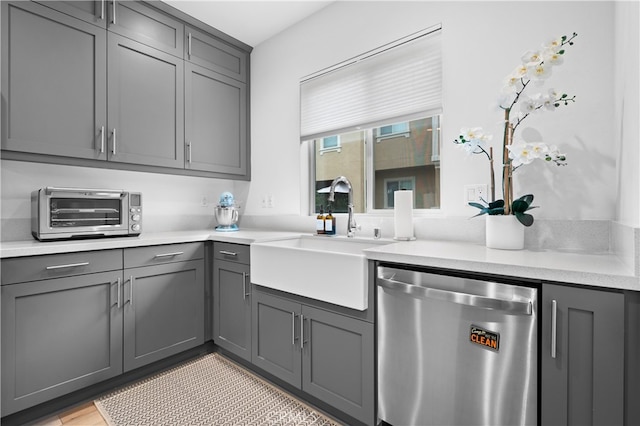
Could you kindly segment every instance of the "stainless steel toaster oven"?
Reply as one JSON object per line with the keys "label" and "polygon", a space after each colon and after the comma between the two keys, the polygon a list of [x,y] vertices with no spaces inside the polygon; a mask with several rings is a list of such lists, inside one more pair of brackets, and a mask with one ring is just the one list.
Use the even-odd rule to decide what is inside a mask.
{"label": "stainless steel toaster oven", "polygon": [[39,240],[86,238],[94,238],[110,236],[132,236],[139,235],[142,230],[142,197],[140,193],[121,190],[47,187],[31,192],[31,211],[32,235]]}

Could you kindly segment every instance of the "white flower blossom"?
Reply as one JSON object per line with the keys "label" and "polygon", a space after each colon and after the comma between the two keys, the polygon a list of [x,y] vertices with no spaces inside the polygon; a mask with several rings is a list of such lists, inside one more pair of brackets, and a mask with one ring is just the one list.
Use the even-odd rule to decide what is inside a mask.
{"label": "white flower blossom", "polygon": [[528,114],[536,112],[539,108],[541,104],[539,98],[539,94],[534,97],[521,96],[520,101],[520,111],[524,114]]}
{"label": "white flower blossom", "polygon": [[546,95],[542,95],[540,99],[541,101],[541,105],[547,110],[551,111],[555,110],[555,102],[557,98],[550,93]]}
{"label": "white flower blossom", "polygon": [[552,49],[547,49],[545,50],[544,50],[542,55],[545,64],[554,66],[561,65],[563,62],[563,55]]}
{"label": "white flower blossom", "polygon": [[509,157],[512,161],[512,165],[514,168],[531,163],[535,158],[534,156],[535,154],[530,145],[526,143],[518,143],[516,144],[508,145],[507,148],[509,151]]}
{"label": "white flower blossom", "polygon": [[546,64],[541,63],[537,64],[533,64],[527,67],[527,75],[530,79],[535,80],[545,80],[550,77],[551,73],[551,66],[547,66]]}
{"label": "white flower blossom", "polygon": [[529,66],[527,65],[534,64],[538,64],[543,61],[543,58],[541,52],[537,51],[527,51],[522,55],[521,59],[523,64]]}
{"label": "white flower blossom", "polygon": [[486,145],[486,143],[492,139],[492,135],[484,134],[482,128],[478,127],[473,128],[465,128],[461,129],[460,134],[460,142],[457,144],[470,155],[476,153],[481,153]]}
{"label": "white flower blossom", "polygon": [[543,50],[548,50],[546,49],[552,50],[556,52],[558,52],[562,46],[562,37],[555,37],[551,39],[550,39],[543,44]]}

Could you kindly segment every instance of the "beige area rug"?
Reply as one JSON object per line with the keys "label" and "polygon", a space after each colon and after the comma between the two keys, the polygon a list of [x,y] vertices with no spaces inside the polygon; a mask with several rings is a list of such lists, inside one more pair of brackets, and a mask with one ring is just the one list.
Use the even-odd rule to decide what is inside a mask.
{"label": "beige area rug", "polygon": [[239,425],[340,425],[334,421],[218,354],[213,353],[101,396],[94,403],[110,425],[119,426]]}

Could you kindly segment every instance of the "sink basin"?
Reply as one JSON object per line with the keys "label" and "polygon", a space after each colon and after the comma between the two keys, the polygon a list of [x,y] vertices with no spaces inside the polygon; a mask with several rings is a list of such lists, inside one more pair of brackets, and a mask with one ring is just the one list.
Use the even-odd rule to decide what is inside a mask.
{"label": "sink basin", "polygon": [[251,245],[251,283],[359,310],[366,310],[368,302],[367,294],[368,274],[367,260],[362,250],[388,242],[375,240],[353,239],[342,237],[302,236],[283,240],[255,243]]}

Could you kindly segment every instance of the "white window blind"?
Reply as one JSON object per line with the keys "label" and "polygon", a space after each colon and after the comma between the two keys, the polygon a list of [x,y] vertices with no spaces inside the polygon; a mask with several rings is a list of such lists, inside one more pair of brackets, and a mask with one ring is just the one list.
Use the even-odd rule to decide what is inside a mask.
{"label": "white window blind", "polygon": [[376,127],[442,113],[441,99],[442,73],[441,25],[404,38],[301,80],[301,141],[308,140],[362,128]]}

